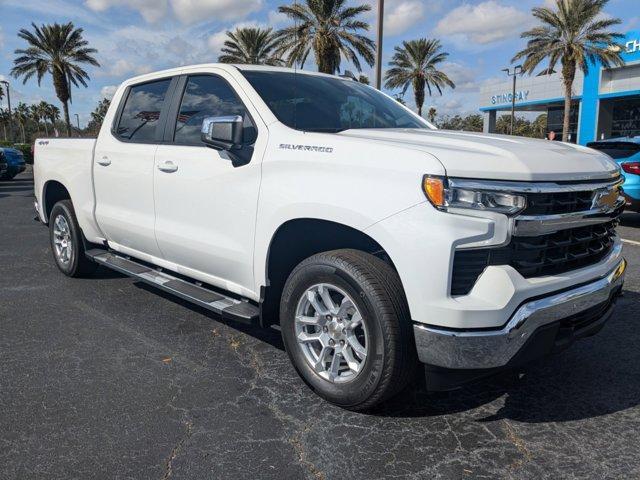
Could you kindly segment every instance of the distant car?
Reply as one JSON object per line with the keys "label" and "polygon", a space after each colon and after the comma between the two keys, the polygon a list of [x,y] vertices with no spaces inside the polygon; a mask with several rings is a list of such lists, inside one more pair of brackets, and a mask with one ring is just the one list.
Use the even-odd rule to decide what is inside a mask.
{"label": "distant car", "polygon": [[0,178],[4,177],[8,169],[8,166],[7,161],[1,148],[0,150]]}
{"label": "distant car", "polygon": [[622,188],[626,201],[626,208],[640,213],[640,136],[627,137],[591,142],[587,146],[603,152],[609,155],[619,164],[623,171],[623,175],[625,180]]}
{"label": "distant car", "polygon": [[5,158],[8,165],[7,171],[4,174],[0,175],[0,179],[5,180],[11,180],[17,175],[25,170],[26,166],[23,153],[21,151],[14,148],[6,147],[0,147],[0,150]]}

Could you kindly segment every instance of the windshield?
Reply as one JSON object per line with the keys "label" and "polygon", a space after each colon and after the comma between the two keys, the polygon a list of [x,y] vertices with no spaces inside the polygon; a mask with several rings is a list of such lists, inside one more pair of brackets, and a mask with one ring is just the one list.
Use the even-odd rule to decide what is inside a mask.
{"label": "windshield", "polygon": [[243,71],[242,73],[266,103],[279,121],[292,128],[305,131],[328,132],[337,132],[349,129],[416,128],[433,128],[425,121],[410,113],[397,102],[373,88],[352,80],[288,72],[260,71]]}

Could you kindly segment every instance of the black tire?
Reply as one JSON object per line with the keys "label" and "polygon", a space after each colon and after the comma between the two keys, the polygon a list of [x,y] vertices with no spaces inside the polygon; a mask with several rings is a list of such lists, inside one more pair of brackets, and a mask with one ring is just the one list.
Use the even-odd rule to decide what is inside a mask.
{"label": "black tire", "polygon": [[[283,291],[280,308],[281,329],[286,350],[297,372],[309,387],[326,400],[347,409],[358,411],[369,410],[400,392],[413,377],[418,363],[409,311],[399,277],[391,266],[377,257],[358,250],[344,249],[317,254],[300,263],[289,276]],[[311,287],[320,283],[334,285],[349,295],[361,313],[369,334],[368,351],[361,370],[353,379],[345,383],[334,383],[318,375],[307,360],[296,338],[295,323],[296,308],[303,294]]]}
{"label": "black tire", "polygon": [[[70,277],[81,277],[92,273],[97,269],[97,264],[86,257],[81,230],[78,224],[71,200],[61,200],[55,204],[51,212],[49,219],[50,243],[54,259],[59,269],[66,275]],[[56,250],[54,240],[54,226],[58,216],[63,216],[70,230],[71,245],[69,259],[67,262],[62,261],[56,254]]]}

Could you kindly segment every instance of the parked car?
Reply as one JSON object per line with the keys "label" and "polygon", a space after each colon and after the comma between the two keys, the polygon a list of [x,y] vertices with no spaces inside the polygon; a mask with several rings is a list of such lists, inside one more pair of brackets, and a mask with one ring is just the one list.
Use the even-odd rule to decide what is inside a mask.
{"label": "parked car", "polygon": [[8,164],[3,151],[0,148],[0,179],[3,178],[6,173],[8,169]]}
{"label": "parked car", "polygon": [[97,139],[42,139],[35,142],[35,207],[41,221],[49,225],[51,247],[57,267],[67,276],[82,276],[101,264],[236,321],[279,326],[288,355],[301,378],[320,396],[343,407],[357,410],[368,409],[402,390],[422,362],[429,389],[446,390],[487,375],[520,366],[599,331],[611,315],[622,286],[626,264],[615,227],[623,206],[619,168],[606,154],[584,147],[558,142],[464,132],[440,131],[389,96],[359,82],[327,75],[272,67],[208,64],[148,74],[124,82],[116,92]]}
{"label": "parked car", "polygon": [[7,171],[0,176],[0,179],[5,180],[11,180],[17,175],[22,172],[26,169],[26,165],[24,159],[23,153],[16,149],[8,147],[0,147],[0,150],[7,162],[8,166]]}
{"label": "parked car", "polygon": [[612,157],[620,166],[623,172],[624,182],[622,189],[626,202],[627,208],[640,213],[640,136],[630,137],[618,138],[589,143],[587,146],[601,151]]}

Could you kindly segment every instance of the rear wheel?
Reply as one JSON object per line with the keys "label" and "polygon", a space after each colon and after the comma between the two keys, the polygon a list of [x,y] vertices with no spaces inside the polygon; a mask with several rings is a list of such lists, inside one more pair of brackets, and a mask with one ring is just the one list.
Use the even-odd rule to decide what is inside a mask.
{"label": "rear wheel", "polygon": [[318,254],[305,260],[294,269],[286,283],[281,300],[281,328],[286,348],[293,364],[304,381],[320,396],[337,405],[354,410],[369,409],[394,395],[404,388],[412,376],[417,362],[408,308],[397,274],[391,266],[376,257],[361,251],[344,249]]}
{"label": "rear wheel", "polygon": [[66,275],[72,277],[78,277],[94,272],[98,265],[86,258],[80,229],[70,200],[62,200],[55,204],[52,210],[49,218],[50,240],[52,250],[54,258],[59,269]]}

